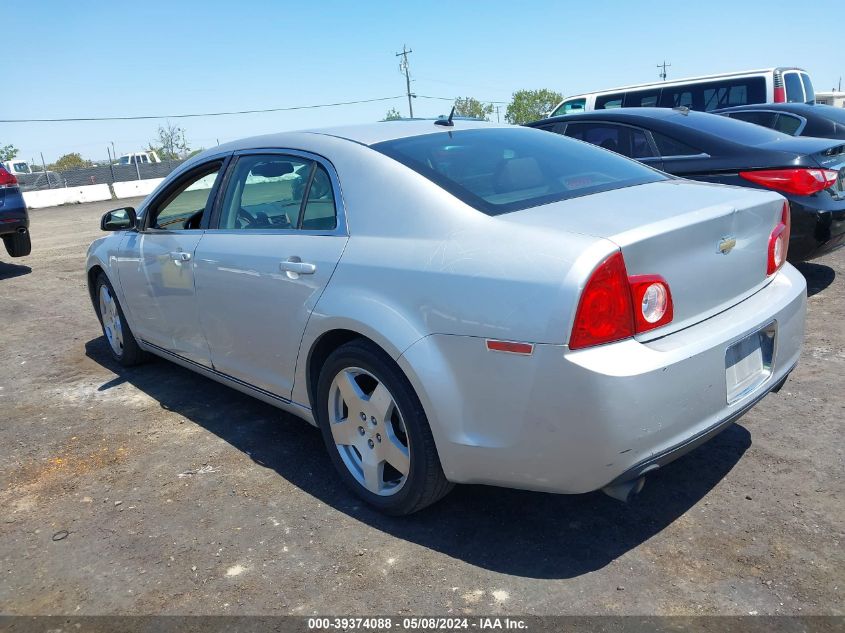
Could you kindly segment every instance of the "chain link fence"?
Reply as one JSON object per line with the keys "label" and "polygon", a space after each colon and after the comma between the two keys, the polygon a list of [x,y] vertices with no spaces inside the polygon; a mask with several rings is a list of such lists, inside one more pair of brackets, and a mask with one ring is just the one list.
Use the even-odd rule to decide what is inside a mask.
{"label": "chain link fence", "polygon": [[122,164],[100,165],[62,170],[35,171],[28,174],[16,174],[20,187],[23,192],[102,184],[112,184],[116,182],[162,178],[168,175],[186,160],[166,160],[156,163]]}

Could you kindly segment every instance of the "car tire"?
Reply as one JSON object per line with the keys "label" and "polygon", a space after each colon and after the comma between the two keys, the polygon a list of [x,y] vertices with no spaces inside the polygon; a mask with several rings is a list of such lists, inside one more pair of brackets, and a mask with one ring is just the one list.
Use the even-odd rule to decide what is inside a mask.
{"label": "car tire", "polygon": [[100,273],[96,279],[94,304],[111,355],[117,362],[126,367],[137,365],[145,360],[146,354],[139,346],[126,320],[113,288],[105,274]]}
{"label": "car tire", "polygon": [[315,415],[333,464],[345,484],[360,498],[383,513],[393,515],[411,514],[437,501],[449,492],[453,486],[444,475],[435,444],[424,410],[410,383],[399,367],[386,353],[371,342],[360,339],[342,345],[329,356],[321,369],[315,392],[316,408]]}
{"label": "car tire", "polygon": [[3,236],[4,245],[8,253],[11,257],[22,257],[30,255],[31,251],[31,240],[29,231],[17,232]]}

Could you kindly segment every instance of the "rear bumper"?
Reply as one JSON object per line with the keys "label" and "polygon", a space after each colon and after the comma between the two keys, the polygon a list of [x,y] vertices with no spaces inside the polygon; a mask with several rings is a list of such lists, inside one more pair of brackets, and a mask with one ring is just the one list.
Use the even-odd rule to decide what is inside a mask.
{"label": "rear bumper", "polygon": [[[398,360],[419,395],[430,421],[445,473],[451,481],[570,493],[588,492],[632,477],[668,462],[703,442],[737,419],[786,378],[797,362],[803,338],[806,291],[805,279],[788,264],[768,286],[731,309],[677,333],[646,343],[630,340],[573,352],[565,346],[536,345],[530,357],[486,351],[483,339],[463,336],[432,335],[415,343]],[[728,403],[725,370],[726,349],[756,331],[773,327],[776,333],[770,372],[767,379],[735,402]]]}
{"label": "rear bumper", "polygon": [[13,189],[0,190],[0,235],[3,235],[16,232],[19,228],[28,229],[29,225],[29,219],[25,203],[18,189],[12,188]]}
{"label": "rear bumper", "polygon": [[[845,209],[835,210],[816,209],[790,199],[791,218],[792,226],[788,255],[788,260],[795,263],[816,258],[845,246]],[[845,200],[841,206],[845,207]]]}

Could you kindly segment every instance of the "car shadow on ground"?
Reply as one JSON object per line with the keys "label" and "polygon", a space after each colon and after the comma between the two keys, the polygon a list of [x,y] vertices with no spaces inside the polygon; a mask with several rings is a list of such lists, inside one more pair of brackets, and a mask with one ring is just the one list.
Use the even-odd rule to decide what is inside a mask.
{"label": "car shadow on ground", "polygon": [[743,426],[733,425],[712,440],[649,477],[642,494],[628,506],[598,492],[581,495],[553,495],[480,486],[458,486],[440,502],[412,516],[401,518],[386,517],[369,509],[348,492],[335,475],[319,431],[295,417],[162,359],[129,369],[119,367],[110,357],[104,337],[87,342],[86,355],[118,375],[98,389],[105,391],[126,381],[159,402],[162,408],[173,411],[198,424],[322,502],[366,524],[395,536],[495,572],[534,578],[572,578],[601,568],[663,530],[700,500],[731,470],[751,444],[750,434]]}
{"label": "car shadow on ground", "polygon": [[796,264],[796,267],[806,279],[808,297],[816,294],[822,291],[832,284],[836,276],[834,269],[826,265],[807,262]]}
{"label": "car shadow on ground", "polygon": [[28,266],[16,264],[12,264],[0,261],[0,280],[10,279],[16,277],[28,274],[32,272],[32,269]]}

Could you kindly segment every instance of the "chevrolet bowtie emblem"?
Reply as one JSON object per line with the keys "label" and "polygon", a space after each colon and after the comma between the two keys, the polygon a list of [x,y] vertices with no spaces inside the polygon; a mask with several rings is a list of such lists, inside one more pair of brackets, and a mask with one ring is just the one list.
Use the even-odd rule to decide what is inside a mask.
{"label": "chevrolet bowtie emblem", "polygon": [[720,240],[718,245],[718,249],[721,254],[728,254],[736,245],[736,238],[732,237],[725,237]]}

